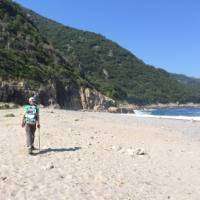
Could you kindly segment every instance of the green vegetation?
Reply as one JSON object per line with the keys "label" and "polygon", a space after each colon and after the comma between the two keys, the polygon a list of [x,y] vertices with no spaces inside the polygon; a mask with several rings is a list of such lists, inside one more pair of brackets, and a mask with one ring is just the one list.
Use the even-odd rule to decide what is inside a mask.
{"label": "green vegetation", "polygon": [[57,79],[65,81],[77,81],[80,77],[74,70],[70,65],[53,47],[41,34],[35,25],[28,19],[26,15],[20,7],[16,4],[8,0],[0,1],[0,38],[1,42],[0,45],[0,76],[4,79],[16,79],[18,80],[23,79],[28,80],[36,86],[42,83],[47,83],[49,79]]}
{"label": "green vegetation", "polygon": [[200,79],[186,76],[185,75],[177,74],[171,74],[171,76],[175,78],[181,83],[187,86],[188,87],[193,88],[194,90],[199,92],[200,94]]}

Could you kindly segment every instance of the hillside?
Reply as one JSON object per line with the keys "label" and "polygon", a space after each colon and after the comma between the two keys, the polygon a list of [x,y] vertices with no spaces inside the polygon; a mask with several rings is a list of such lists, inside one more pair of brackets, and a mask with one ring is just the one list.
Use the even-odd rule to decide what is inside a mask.
{"label": "hillside", "polygon": [[29,13],[29,18],[31,19],[41,32],[62,54],[74,67],[78,71],[101,92],[115,99],[121,100],[125,100],[131,103],[146,104],[159,102],[163,103],[174,102],[180,101],[178,102],[198,101],[198,94],[190,88],[188,89],[184,84],[180,83],[166,71],[147,65],[126,49],[98,34],[86,31],[83,31],[68,27],[43,17],[29,10],[25,10]]}
{"label": "hillside", "polygon": [[198,91],[200,92],[200,79],[186,76],[187,75],[177,74],[171,74],[172,76],[173,77],[177,79],[180,83],[184,84],[189,87],[192,88],[193,88]]}
{"label": "hillside", "polygon": [[19,6],[6,0],[0,2],[0,16],[1,20],[0,27],[1,34],[0,53],[1,66],[0,67],[0,76],[6,79],[22,79],[31,80],[37,83],[35,84],[48,82],[49,79],[59,78],[63,77],[63,79],[68,80],[75,80],[77,77],[73,73],[73,69],[42,35],[40,33],[38,29],[34,25],[24,14]]}
{"label": "hillside", "polygon": [[[17,4],[9,0],[0,1],[0,79],[0,102],[14,102],[20,104],[25,103],[30,95],[35,95],[42,105],[56,104],[60,107],[78,109],[85,107],[93,107],[95,101],[98,105],[98,98],[101,99],[101,104],[104,100],[104,97],[97,93],[90,85],[71,65],[53,46],[40,32],[30,19],[28,19],[22,8]],[[85,96],[85,90],[87,87],[87,92],[90,88],[88,99],[92,95],[93,99],[86,101]]]}

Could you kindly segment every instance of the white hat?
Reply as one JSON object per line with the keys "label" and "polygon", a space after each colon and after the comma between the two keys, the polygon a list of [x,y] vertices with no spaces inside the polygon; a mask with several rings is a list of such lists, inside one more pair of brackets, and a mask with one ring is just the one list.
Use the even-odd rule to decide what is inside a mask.
{"label": "white hat", "polygon": [[34,102],[35,100],[35,98],[34,97],[30,97],[29,100],[29,102]]}

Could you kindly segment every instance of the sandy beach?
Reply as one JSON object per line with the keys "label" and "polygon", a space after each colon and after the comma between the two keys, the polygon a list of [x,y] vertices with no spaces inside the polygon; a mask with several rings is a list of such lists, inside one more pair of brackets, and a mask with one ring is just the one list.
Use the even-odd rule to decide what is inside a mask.
{"label": "sandy beach", "polygon": [[[91,112],[57,110],[49,109],[41,109],[41,151],[35,150],[33,157],[27,154],[25,146],[25,130],[21,128],[21,122],[22,108],[13,110],[0,110],[0,200],[7,200],[105,200],[163,200],[167,199],[176,200],[200,200],[200,122],[169,119],[137,118],[132,115]],[[36,131],[35,146],[38,147],[38,131]],[[16,117],[4,117],[9,113],[13,113]]]}

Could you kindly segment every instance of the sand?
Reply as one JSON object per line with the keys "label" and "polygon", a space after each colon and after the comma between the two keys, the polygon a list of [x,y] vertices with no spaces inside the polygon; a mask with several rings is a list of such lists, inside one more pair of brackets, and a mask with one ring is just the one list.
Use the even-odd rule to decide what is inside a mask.
{"label": "sand", "polygon": [[[41,151],[35,150],[33,156],[28,155],[25,146],[25,130],[20,127],[22,109],[14,110],[0,110],[0,200],[7,200],[105,200],[163,200],[167,199],[180,200],[200,200],[200,134],[199,132],[200,122],[185,121],[181,120],[137,118],[131,115],[59,110],[41,109]],[[38,147],[38,130],[36,133],[35,146]],[[4,114],[13,113],[16,117],[5,117]]]}

